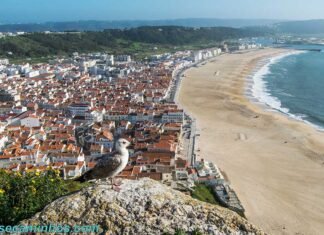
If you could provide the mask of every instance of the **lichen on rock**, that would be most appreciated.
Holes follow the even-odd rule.
[[[172,189],[156,181],[145,178],[136,181],[124,180],[120,192],[113,191],[110,185],[104,183],[96,184],[73,194],[58,199],[50,204],[32,218],[21,222],[21,224],[29,225],[62,224],[71,226],[80,225],[99,225],[100,232],[108,232],[108,234],[174,234],[178,231],[183,231],[189,234],[195,231],[200,231],[201,234],[263,234],[262,230],[257,228],[251,224],[245,219],[230,210],[214,205],[198,201],[183,193]]]

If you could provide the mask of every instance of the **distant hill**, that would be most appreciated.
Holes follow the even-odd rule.
[[[11,37],[7,37],[0,39],[0,56],[7,56],[10,54],[12,58],[23,57],[39,57],[51,55],[66,55],[76,51],[81,52],[106,51],[114,53],[123,53],[134,54],[143,53],[143,51],[158,53],[152,49],[156,47],[160,48],[164,48],[168,47],[168,52],[176,46],[193,46],[204,47],[217,44],[225,40],[252,37],[263,36],[267,33],[256,28],[239,29],[224,27],[196,28],[173,26],[159,26],[157,27],[143,27],[127,29],[108,29],[103,31],[97,32],[61,33],[32,33],[24,35]]]
[[[306,21],[295,21],[283,22],[274,24],[274,27],[278,32],[283,33],[287,33],[300,35],[305,34],[323,34],[324,32],[324,20],[308,20]]]
[[[50,31],[54,32],[77,31],[81,32],[88,31],[102,31],[106,29],[128,29],[146,26],[178,26],[198,28],[201,27],[218,27],[241,28],[257,28],[262,29],[263,27],[267,30],[271,27],[280,33],[301,34],[324,34],[324,20],[291,21],[286,21],[262,19],[219,19],[197,18],[189,18],[187,19],[159,20],[138,20],[108,21],[82,21],[60,22],[56,22],[21,24],[0,24],[0,32],[17,32],[21,31],[26,32],[39,32]]]
[[[142,26],[174,26],[197,27],[232,27],[237,28],[254,26],[258,26],[271,25],[279,22],[278,20],[248,19],[185,19],[163,20],[156,20],[152,21],[148,20],[138,20],[132,21],[128,20],[122,21],[84,21],[62,22],[50,22],[38,24],[4,24],[0,25],[0,32],[17,32],[19,31],[30,32],[55,31],[58,32],[75,30],[76,31],[101,31],[105,29],[115,29],[134,28]]]

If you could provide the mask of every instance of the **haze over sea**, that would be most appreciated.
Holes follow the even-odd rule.
[[[322,52],[309,51],[292,53],[280,56],[270,59],[266,65],[256,72],[253,79],[254,83],[252,93],[255,98],[271,107],[297,119],[302,120],[315,126],[319,129],[324,130],[324,46],[316,46],[315,48],[321,49],[322,49]],[[299,46],[296,48],[313,48],[315,46]]]

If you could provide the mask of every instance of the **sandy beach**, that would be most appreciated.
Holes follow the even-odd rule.
[[[323,234],[324,228],[324,133],[304,123],[292,119],[282,114],[263,109],[259,106],[250,102],[244,94],[247,78],[262,59],[275,56],[286,51],[280,49],[265,49],[237,54],[224,54],[203,65],[186,70],[180,89],[178,100],[182,107],[197,120],[198,131],[199,156],[214,162],[225,172],[246,210],[246,218],[266,232],[272,234]]]

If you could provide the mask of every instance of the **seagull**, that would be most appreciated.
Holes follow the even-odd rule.
[[[127,165],[129,157],[129,153],[127,147],[131,144],[128,140],[121,138],[115,144],[115,151],[111,153],[102,155],[99,159],[95,167],[86,172],[81,176],[75,179],[75,181],[83,182],[95,179],[99,179],[110,178],[112,187],[115,191],[119,191],[120,189],[117,184],[113,183],[114,177],[118,175]]]

